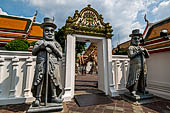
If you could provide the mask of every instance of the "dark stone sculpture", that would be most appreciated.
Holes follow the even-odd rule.
[[[42,88],[44,90],[45,88],[45,95],[43,100],[45,100],[45,105],[47,104],[48,98],[48,91],[52,92],[51,93],[51,103],[62,103],[61,94],[57,95],[57,91],[62,89],[61,81],[60,77],[59,62],[62,57],[62,49],[59,43],[56,41],[54,36],[55,34],[54,30],[56,29],[56,25],[53,22],[54,20],[50,18],[44,18],[44,23],[40,24],[43,29],[43,39],[38,41],[35,45],[32,51],[32,54],[36,56],[37,56],[36,67],[34,79],[33,83],[33,87],[35,91],[34,96],[35,94],[36,99],[33,104],[34,107],[36,107],[40,106],[41,101],[42,97],[41,96],[42,92]]]
[[[152,98],[154,96],[151,94],[149,94],[149,92],[145,90],[146,84],[147,71],[146,58],[149,58],[149,54],[147,50],[138,44],[140,44],[140,39],[142,38],[142,34],[140,32],[139,34],[139,29],[135,29],[134,31],[133,29],[131,36],[130,34],[131,40],[131,44],[128,49],[128,56],[130,59],[130,66],[128,80],[126,86],[127,89],[129,90],[130,94],[125,93],[126,96],[130,98],[134,101],[138,101],[144,99]]]

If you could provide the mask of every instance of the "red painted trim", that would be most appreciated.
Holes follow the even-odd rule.
[[[170,48],[164,48],[162,49],[149,51],[150,54],[162,52],[170,51]]]
[[[6,38],[10,38],[14,39],[18,38],[25,39],[24,37],[15,37],[5,36],[1,36],[0,34],[0,37]],[[42,38],[33,38],[29,37],[26,39],[33,39],[40,40]]]
[[[0,43],[0,45],[6,45],[6,43]]]
[[[27,32],[22,32],[16,31],[4,30],[0,30],[0,31],[7,32],[16,33],[27,34]]]
[[[16,37],[8,36],[0,35],[0,37],[7,38],[14,38],[12,39],[21,38],[25,38],[23,37]]]
[[[32,39],[41,40],[41,38],[32,38],[28,37],[27,40]]]
[[[148,28],[148,24],[147,24],[144,31],[142,36],[144,36]]]
[[[151,44],[160,42],[168,40],[169,39],[161,38],[156,40],[150,41],[145,43],[145,45],[150,45]]]

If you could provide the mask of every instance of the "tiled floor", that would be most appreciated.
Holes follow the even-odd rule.
[[[76,103],[74,99],[70,102],[65,102],[63,103],[64,107],[64,109],[62,113],[170,113],[170,100],[163,99],[163,98],[156,97],[154,98],[158,101],[152,103],[143,105],[139,105],[137,106],[126,101],[122,99],[121,95],[120,97],[113,98],[109,97],[113,102],[108,104],[103,104],[90,106],[84,107],[79,107]],[[97,79],[98,79],[96,75],[83,75],[81,76],[76,76],[76,82],[75,91],[75,95],[84,94],[91,94],[100,93],[101,91],[97,89]],[[25,105],[21,104],[23,105],[15,105],[1,106],[0,109],[0,113],[23,113],[24,111],[24,110],[28,109],[29,105]],[[52,113],[56,113],[54,112],[49,112]],[[88,99],[87,100],[88,102]]]
[[[156,102],[151,103],[142,105],[135,105],[128,102],[122,99],[121,95],[120,97],[112,98],[110,99],[114,102],[108,104],[96,105],[84,107],[79,107],[76,103],[74,99],[70,102],[65,102],[64,105],[64,112],[67,113],[170,113],[170,100],[163,99],[158,97],[155,97]],[[83,94],[87,94],[100,93],[101,91],[97,89],[97,79],[98,79],[96,75],[84,75],[80,76],[76,76],[76,80],[75,95]]]

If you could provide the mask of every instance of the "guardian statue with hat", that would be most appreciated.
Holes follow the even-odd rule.
[[[43,29],[43,39],[36,42],[36,43],[33,49],[32,50],[32,54],[35,56],[37,56],[35,73],[34,78],[33,84],[33,88],[34,92],[33,93],[36,99],[33,104],[34,107],[39,106],[43,99],[46,105],[48,100],[53,103],[62,103],[61,95],[56,93],[60,90],[61,93],[62,88],[60,76],[59,63],[62,57],[62,49],[60,45],[55,39],[55,30],[57,26],[52,22],[55,20],[47,17],[45,18],[44,19],[44,23],[41,24],[41,28]],[[40,96],[43,94],[42,91],[45,90],[45,96]],[[50,100],[48,99],[49,97],[48,92],[52,93],[51,94]]]
[[[146,63],[146,58],[149,58],[149,54],[147,50],[147,49],[143,48],[145,47],[140,46],[140,42],[142,38],[142,34],[140,32],[139,34],[139,29],[136,29],[131,32],[133,33],[129,35],[131,38],[131,43],[129,47],[128,48],[128,56],[130,59],[130,66],[128,80],[126,86],[127,90],[128,89],[132,96],[137,96],[143,94],[149,93],[145,91],[146,83],[147,70]]]

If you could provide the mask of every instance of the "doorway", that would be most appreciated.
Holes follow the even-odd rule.
[[[86,47],[85,51],[84,51],[80,54],[78,56],[76,60],[75,75],[75,95],[88,94],[99,93],[100,91],[100,93],[103,91],[98,90],[98,71],[97,54],[97,43],[93,40],[92,39],[90,43],[90,40],[85,40],[87,42],[85,42],[87,47]],[[75,40],[78,41],[84,41],[84,40]]]
[[[75,91],[75,42],[77,41],[86,42],[87,40],[93,43],[96,43],[97,47],[97,51],[98,67],[98,89],[104,92],[107,96],[109,92],[109,80],[108,78],[111,73],[112,75],[112,67],[109,68],[110,64],[109,66],[110,63],[108,63],[108,46],[107,48],[108,43],[108,39],[107,39],[103,37],[88,36],[84,35],[78,35],[74,34],[76,35],[68,35],[67,38],[67,43],[66,66],[66,71],[65,88],[65,93],[64,98],[69,100],[74,97]],[[111,74],[110,78],[112,76]]]
[[[112,72],[112,42],[111,37],[113,36],[112,33],[112,25],[111,27],[109,23],[105,23],[104,24],[102,15],[99,15],[97,11],[95,9],[91,8],[91,5],[86,6],[88,7],[83,8],[80,12],[76,10],[73,17],[69,16],[67,20],[66,19],[65,30],[66,42],[65,46],[66,50],[66,61],[65,66],[66,64],[65,71],[65,89],[64,87],[65,92],[64,97],[63,95],[64,101],[69,101],[74,97],[75,93],[75,47],[76,41],[86,42],[88,40],[89,42],[96,43],[97,47],[98,73],[98,89],[99,89],[105,93],[105,95],[110,95],[112,96],[114,92],[114,86]]]

